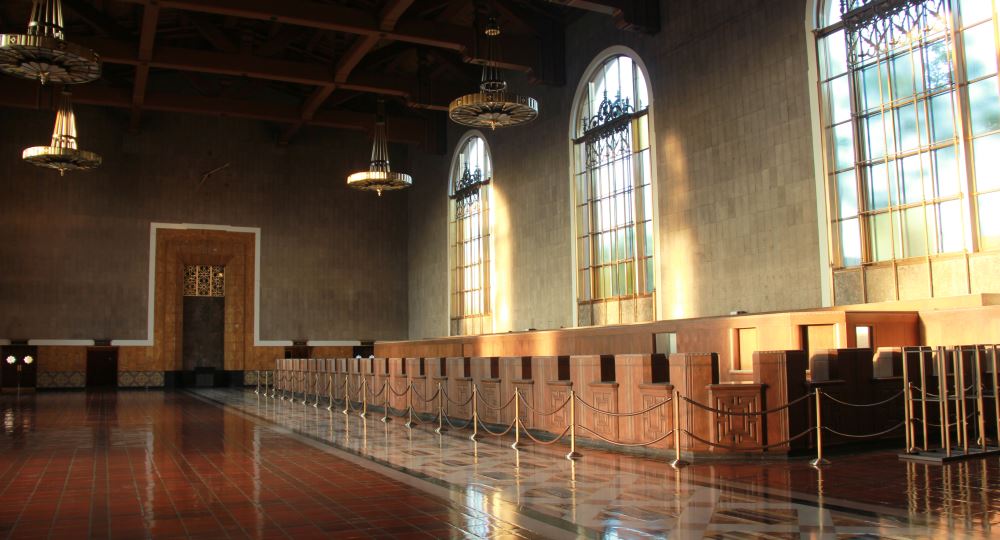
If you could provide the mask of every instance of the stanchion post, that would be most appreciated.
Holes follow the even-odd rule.
[[[302,404],[304,405],[308,405],[308,388],[309,372],[303,370],[302,375],[302,389],[303,393]]]
[[[320,387],[321,373],[317,371],[314,377],[314,389],[315,399],[313,405],[314,408],[318,408],[320,401]]]
[[[350,405],[349,394],[349,375],[345,373],[344,378],[344,408],[341,412],[346,415],[349,414]]]
[[[438,386],[438,425],[434,432],[441,434],[445,430],[443,426],[443,422],[444,408],[443,400],[444,398],[442,390],[442,385],[439,381]]]
[[[255,370],[255,381],[256,385],[255,394],[260,394],[260,370]]]
[[[511,445],[512,449],[518,450],[520,445],[519,412],[520,411],[519,404],[519,398],[520,396],[518,387],[515,386],[514,405],[514,427],[515,441]]]
[[[389,416],[389,393],[391,390],[391,380],[387,372],[383,388],[383,417],[379,420],[384,423],[387,423],[391,420]]]
[[[327,409],[328,411],[332,411],[334,406],[334,378],[333,373],[328,373],[327,377],[328,385],[328,397],[329,403]]]
[[[474,382],[472,385],[472,412],[473,432],[470,436],[470,440],[476,441],[478,436],[478,393],[477,386]]]
[[[919,365],[921,392],[921,415],[922,437],[923,449],[925,452],[929,450],[928,437],[928,432],[927,395],[927,381],[926,376],[925,353],[931,352],[928,349],[921,347],[919,358],[920,358]]]
[[[279,370],[277,374],[277,379],[279,390],[279,400],[285,400],[284,379],[284,375],[282,370]]]
[[[414,424],[413,419],[413,407],[412,403],[413,385],[411,380],[408,385],[406,394],[407,398],[407,403],[408,419],[404,426],[408,428],[412,428]]]
[[[566,456],[567,459],[572,460],[577,460],[583,456],[576,451],[576,416],[575,412],[576,408],[576,397],[575,390],[570,389],[569,408],[570,447],[570,451]]]
[[[367,415],[367,379],[363,376],[361,376],[361,389],[360,393],[361,405],[361,411],[359,415],[360,417],[365,418]]]
[[[948,378],[948,364],[946,356],[947,350],[944,346],[939,347],[938,362],[939,367],[938,376],[941,389],[939,400],[942,411],[941,420],[942,440],[944,444],[947,457],[951,457],[951,443],[950,420]]]
[[[963,356],[963,348],[957,345],[954,349],[953,359],[955,367],[955,378],[958,388],[959,402],[955,412],[959,413],[961,422],[957,427],[961,441],[964,455],[968,455],[968,433],[967,410],[967,403],[965,389],[965,364]]]
[[[681,445],[680,405],[680,394],[678,390],[674,389],[672,397],[673,427],[674,453],[674,458],[669,464],[676,469],[686,466],[690,463],[682,460]]]
[[[902,351],[903,360],[902,365],[903,374],[904,408],[904,425],[905,453],[913,453],[912,423],[911,404],[911,397],[908,368],[907,365],[907,349],[905,346]]]
[[[982,376],[981,347],[978,345],[974,345],[974,362],[976,395],[976,407],[978,442],[982,451],[986,452],[985,414],[984,408]]]
[[[1000,439],[1000,393],[997,392],[1000,390],[1000,385],[998,385],[998,363],[998,345],[993,345],[991,349],[992,377],[992,393],[995,411],[996,430],[997,438]]]
[[[822,435],[823,429],[821,407],[821,390],[818,388],[814,389],[815,395],[816,421],[816,433],[817,457],[809,463],[815,467],[820,467],[829,464],[829,461],[823,458],[823,440]]]

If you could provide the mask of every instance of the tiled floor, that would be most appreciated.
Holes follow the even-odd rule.
[[[0,535],[12,538],[135,537],[419,537],[792,538],[987,538],[1000,523],[1000,459],[937,467],[900,463],[892,452],[834,457],[835,464],[819,473],[803,462],[698,464],[677,473],[661,461],[586,449],[579,463],[563,459],[566,447],[526,445],[516,452],[504,440],[469,441],[466,432],[433,433],[431,424],[409,430],[398,420],[388,423],[262,397],[251,392],[205,389],[194,394],[138,391],[106,394],[60,393],[0,398],[3,434],[0,455]]]
[[[539,537],[481,510],[435,497],[348,461],[247,417],[184,393],[128,391],[116,393],[44,393],[36,395],[0,396],[3,435],[0,446],[0,538],[296,538],[421,538],[501,536]]]

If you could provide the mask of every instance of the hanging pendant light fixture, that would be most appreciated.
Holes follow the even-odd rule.
[[[375,191],[379,197],[385,191],[404,189],[412,184],[412,178],[408,174],[392,171],[390,164],[386,132],[384,105],[383,99],[379,98],[378,100],[370,165],[368,170],[354,173],[349,176],[347,180],[348,186],[355,189]]]
[[[498,38],[501,33],[500,27],[495,18],[491,17],[485,31],[487,46],[487,58],[483,68],[480,86],[478,92],[462,96],[454,100],[449,107],[449,117],[457,123],[472,127],[487,127],[491,128],[516,126],[530,122],[538,116],[538,102],[533,98],[508,92],[508,86],[502,75],[502,71],[498,66]]]
[[[101,57],[92,50],[64,40],[61,0],[34,0],[26,34],[0,34],[0,71],[14,76],[40,81],[41,83],[76,84],[89,82],[101,78]]]
[[[38,146],[25,149],[22,154],[22,159],[26,162],[38,166],[59,170],[61,177],[67,171],[94,169],[102,163],[102,157],[95,153],[78,149],[77,144],[75,116],[72,109],[71,96],[67,91],[60,94],[53,135],[49,146]]]

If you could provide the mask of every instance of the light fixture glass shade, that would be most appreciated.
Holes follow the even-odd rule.
[[[499,47],[497,40],[501,33],[499,25],[495,19],[491,17],[485,31],[487,46],[487,58],[483,68],[479,91],[462,96],[452,101],[449,107],[449,118],[456,123],[477,128],[488,127],[492,130],[498,127],[510,127],[527,123],[537,118],[539,109],[537,100],[508,91],[508,86],[498,65]]]
[[[32,356],[25,356],[24,359],[23,358],[25,364],[32,364],[34,360]]]
[[[36,80],[42,83],[75,84],[90,82],[101,77],[101,60],[98,54],[89,49],[64,40],[61,0],[34,0],[31,15],[26,34],[0,34],[0,72],[22,78]]]
[[[380,197],[383,191],[387,191],[403,189],[412,185],[412,178],[408,174],[392,171],[389,159],[383,101],[379,99],[374,132],[373,145],[369,169],[351,174],[347,180],[348,186],[355,189],[375,191]]]
[[[64,91],[60,95],[53,135],[49,146],[36,146],[25,149],[22,154],[22,160],[37,166],[56,169],[62,175],[67,171],[92,169],[98,167],[102,162],[102,157],[95,153],[78,149],[77,143],[75,117],[72,108],[70,94]]]
[[[6,358],[6,362],[9,364],[13,364],[16,363],[16,357],[12,355],[11,355]]]

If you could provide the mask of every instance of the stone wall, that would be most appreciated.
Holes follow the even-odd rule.
[[[744,2],[688,0],[662,3],[663,29],[653,37],[615,29],[611,17],[584,15],[567,29],[567,86],[560,88],[539,87],[511,76],[512,89],[540,100],[540,118],[528,126],[486,133],[494,164],[493,200],[496,306],[496,332],[573,326],[575,304],[570,175],[570,121],[575,91],[590,62],[611,45],[622,45],[634,50],[649,70],[654,131],[658,225],[657,319],[724,315],[734,309],[756,312],[816,307],[822,304],[820,260],[810,112],[804,0],[756,0]],[[409,333],[412,339],[448,333],[447,182],[450,156],[426,163],[417,187],[411,192]],[[453,151],[465,128],[449,124],[449,149]]]
[[[146,339],[151,222],[260,227],[260,338],[264,340],[339,340],[403,338],[407,331],[407,276],[407,210],[406,195],[361,193],[346,188],[346,174],[367,165],[371,142],[364,133],[306,128],[287,148],[275,144],[277,129],[263,122],[184,115],[145,113],[142,133],[129,134],[127,113],[82,106],[76,108],[82,148],[100,153],[105,162],[97,171],[60,175],[21,163],[22,147],[47,143],[55,114],[48,111],[0,109],[0,123],[18,128],[0,139],[0,307],[0,337],[12,339]],[[405,166],[405,148],[394,148],[399,166]],[[204,179],[204,173],[229,163],[227,167]]]

